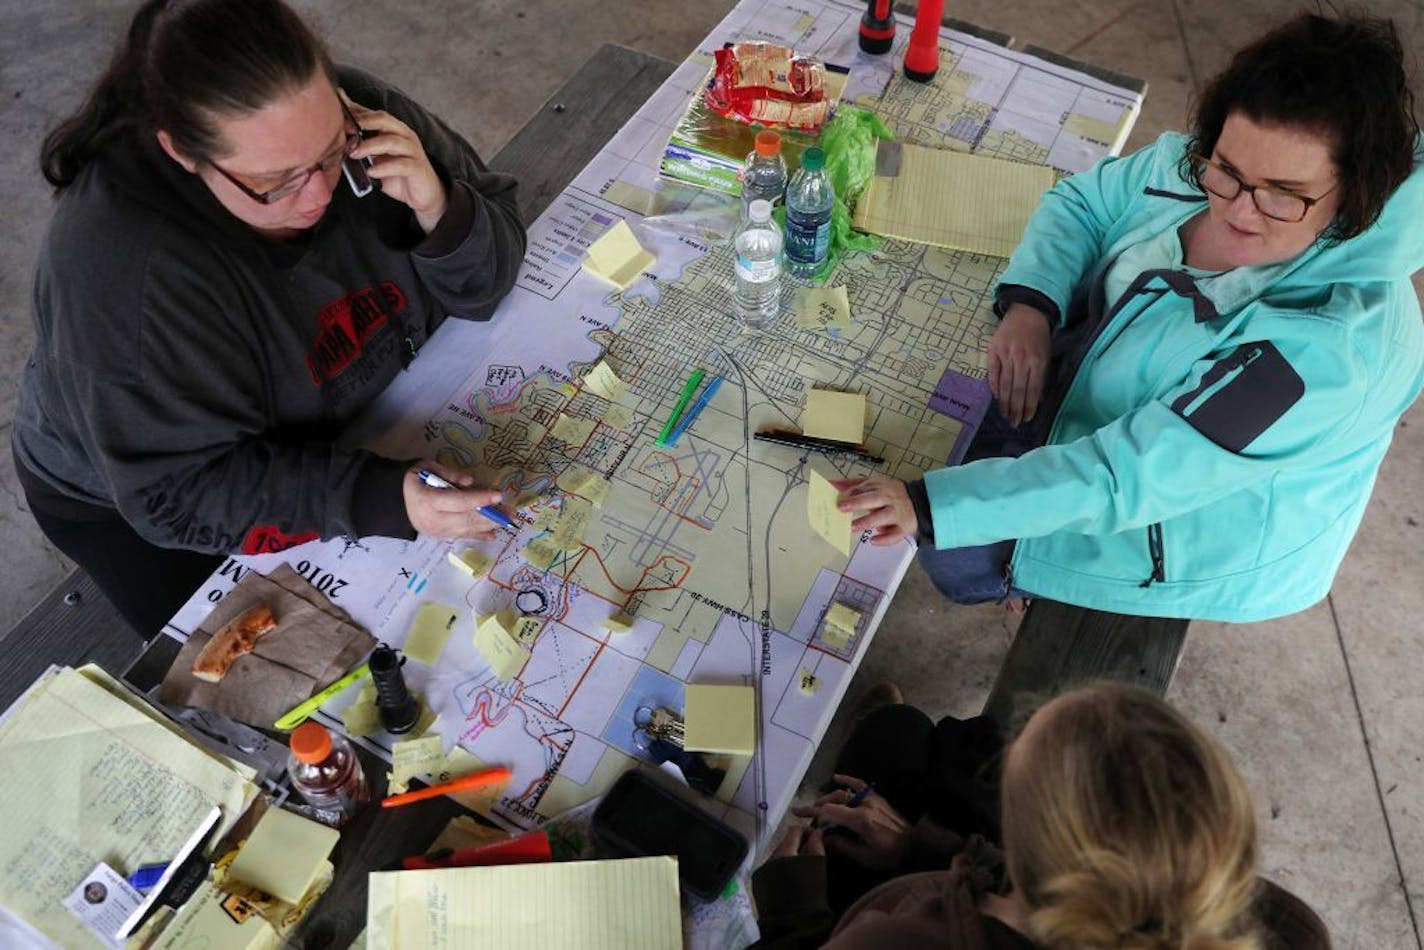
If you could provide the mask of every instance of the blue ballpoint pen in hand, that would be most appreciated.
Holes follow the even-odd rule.
[[[845,803],[845,807],[853,809],[859,807],[868,797],[874,791],[875,783],[871,782],[865,785]],[[812,822],[812,827],[827,831],[842,827],[836,824],[818,819]]]
[[[502,527],[509,529],[517,529],[516,523],[495,506],[486,505],[478,508],[479,513],[488,520]],[[421,482],[429,487],[437,489],[452,489],[456,487],[444,478],[426,469],[420,469],[417,475]]]

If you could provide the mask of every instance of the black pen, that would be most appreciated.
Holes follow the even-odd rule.
[[[754,433],[753,439],[831,454],[844,454],[855,455],[872,464],[883,464],[885,459],[868,451],[862,446],[850,443],[813,437],[789,430],[773,429]]]

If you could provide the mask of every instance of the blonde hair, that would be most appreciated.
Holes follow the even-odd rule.
[[[1045,948],[1148,950],[1258,950],[1261,944],[1248,913],[1255,890],[1258,849],[1254,811],[1245,783],[1223,750],[1158,697],[1134,687],[1106,682],[1064,695],[1042,714],[1011,751],[1002,788],[1003,835],[1009,876],[1029,907],[1029,934]]]

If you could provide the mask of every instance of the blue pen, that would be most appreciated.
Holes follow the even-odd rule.
[[[517,525],[510,518],[497,508],[493,506],[481,506],[478,510],[482,516],[502,527],[509,529],[517,529]],[[456,487],[438,475],[425,469],[421,469],[417,474],[420,480],[429,487],[437,489],[452,489]]]
[[[141,892],[147,891],[157,884],[169,867],[167,862],[141,867],[128,878],[128,883],[137,890]]]
[[[680,436],[687,430],[700,413],[708,404],[719,388],[723,381],[721,376],[712,379],[705,388],[702,394],[696,401],[669,436],[666,444],[670,446],[675,445]]]

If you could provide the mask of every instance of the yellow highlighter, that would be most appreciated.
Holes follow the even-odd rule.
[[[286,731],[294,729],[303,722],[324,703],[351,685],[370,675],[369,664],[363,663],[351,671],[290,710],[275,722],[274,728]]]

